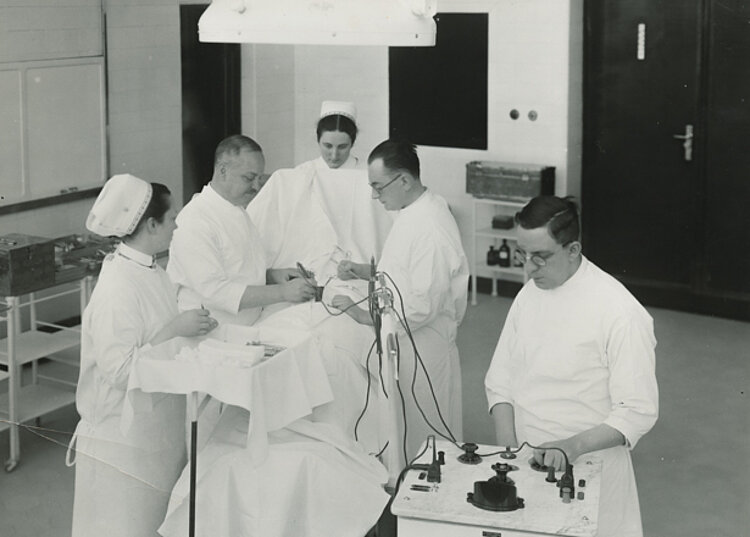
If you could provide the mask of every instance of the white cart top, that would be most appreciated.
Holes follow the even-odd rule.
[[[573,473],[576,495],[583,491],[583,499],[579,500],[575,497],[568,503],[563,503],[556,484],[545,481],[547,473],[532,469],[530,463],[533,453],[532,448],[524,447],[513,460],[502,459],[499,454],[483,458],[480,464],[470,465],[459,462],[456,458],[464,452],[448,441],[437,440],[436,449],[445,453],[445,464],[441,466],[441,483],[428,483],[426,479],[419,479],[420,470],[409,470],[392,505],[393,514],[402,517],[477,526],[494,529],[516,530],[544,534],[577,537],[595,537],[597,530],[602,461],[595,453],[580,456],[575,462]],[[492,511],[478,508],[467,501],[467,493],[474,491],[474,482],[487,480],[497,474],[491,467],[494,463],[509,463],[519,468],[507,474],[515,482],[518,497],[523,498],[525,506],[514,511]],[[481,455],[502,451],[504,447],[480,445],[477,453]],[[432,445],[417,462],[429,464],[432,460]],[[411,489],[414,484],[420,489],[428,487],[428,491]],[[580,479],[585,480],[585,486],[579,487]],[[555,476],[559,479],[563,473],[557,471]]]

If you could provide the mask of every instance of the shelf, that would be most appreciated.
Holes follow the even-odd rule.
[[[1,381],[8,378],[9,376],[9,374],[5,371],[0,371],[0,381]]]
[[[75,356],[65,356],[60,354],[52,356],[46,356],[51,361],[57,362],[73,367],[80,367],[80,353],[76,353]]]
[[[485,228],[481,228],[476,231],[476,236],[481,237],[497,239],[507,239],[515,241],[517,236],[514,229],[505,229]]]
[[[20,388],[17,399],[16,407],[19,413],[17,420],[20,424],[74,403],[75,399],[75,390],[61,388],[44,384],[34,384]],[[0,395],[0,415],[8,416],[8,393]],[[9,428],[8,424],[0,421],[0,431]]]
[[[488,266],[483,260],[481,263],[477,263],[476,266],[477,276],[489,278],[496,278],[517,277],[518,281],[524,281],[524,271],[522,267],[508,267]]]
[[[74,330],[80,327],[74,327],[70,330],[61,330],[53,333],[43,332],[32,330],[18,334],[15,341],[16,345],[16,354],[15,363],[18,365],[24,364],[76,346],[80,344],[80,332]],[[8,343],[7,339],[0,340],[0,363],[7,365]]]
[[[516,208],[521,208],[525,206],[529,201],[520,201],[516,202],[514,201],[485,198],[474,197],[474,202],[494,205],[498,205]]]

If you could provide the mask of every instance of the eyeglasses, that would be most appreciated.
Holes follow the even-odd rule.
[[[524,265],[530,261],[540,268],[546,265],[548,260],[557,253],[557,251],[549,253],[528,253],[516,247],[514,254],[514,257],[516,262]],[[563,245],[560,251],[564,249],[567,245]]]
[[[383,185],[377,185],[370,183],[371,188],[376,191],[380,196],[386,188],[394,182],[401,177],[401,174],[397,174],[395,177],[385,184]]]

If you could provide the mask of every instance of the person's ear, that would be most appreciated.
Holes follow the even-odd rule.
[[[156,233],[158,230],[158,226],[159,222],[153,217],[149,217],[146,222],[146,227],[150,234],[151,233]]]
[[[582,250],[582,246],[580,242],[576,241],[573,241],[569,246],[569,252],[572,257],[575,257],[581,254]]]
[[[410,174],[406,173],[402,173],[399,179],[399,181],[401,181],[403,186],[406,191],[410,191],[413,187],[415,183],[414,179],[413,178]]]

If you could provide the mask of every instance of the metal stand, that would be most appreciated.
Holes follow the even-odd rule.
[[[191,424],[190,468],[189,516],[189,537],[195,537],[195,515],[196,493],[197,459],[198,407],[198,394],[194,392],[189,394],[188,409]]]

